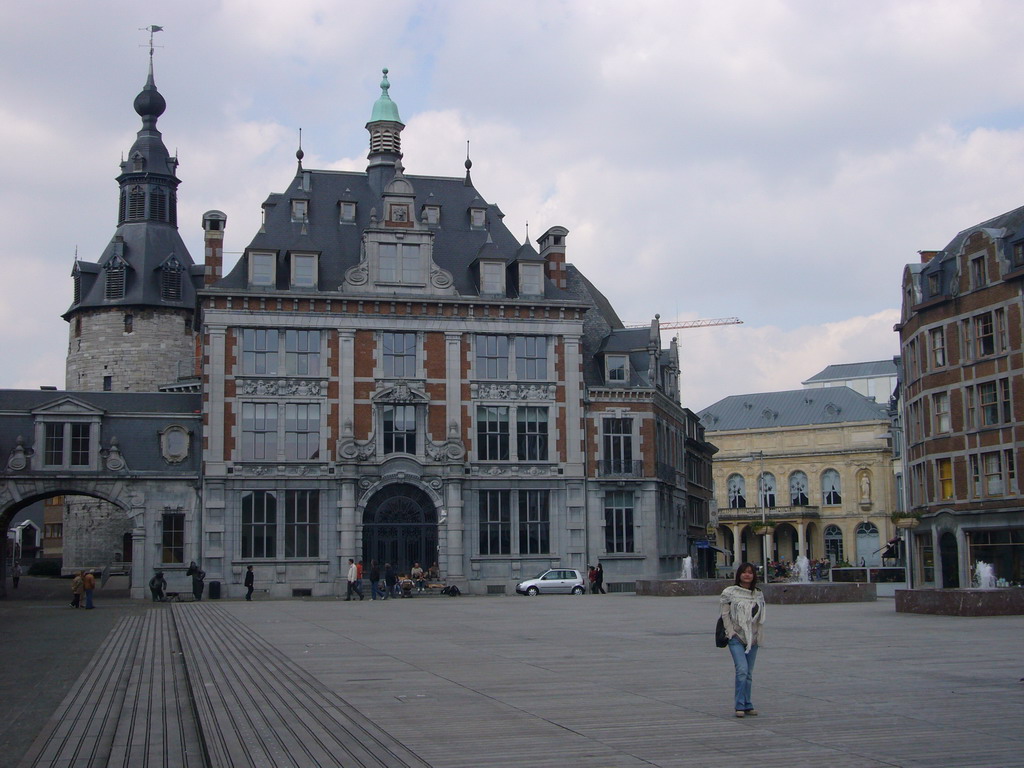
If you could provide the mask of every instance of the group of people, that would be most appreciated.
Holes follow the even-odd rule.
[[[588,578],[590,586],[590,590],[592,594],[607,594],[603,586],[604,580],[604,574],[603,565],[598,562],[597,566],[588,565]]]
[[[382,569],[376,560],[371,560],[367,575],[370,582],[372,600],[380,599],[385,600],[389,597],[412,597],[414,593],[421,593],[427,590],[428,582],[437,581],[440,575],[438,566],[436,562],[425,571],[417,561],[407,573],[398,573],[391,563],[385,562]],[[348,559],[346,601],[351,600],[355,594],[360,601],[364,599],[362,587],[364,575],[363,562]]]
[[[191,576],[194,600],[201,600],[204,590],[206,573],[193,560],[186,571],[186,576]],[[166,578],[161,570],[157,570],[148,583],[153,602],[163,602],[168,599],[166,595],[167,585]],[[251,599],[251,589],[249,595],[246,599]],[[253,567],[249,566],[250,575]]]
[[[94,609],[93,597],[96,581],[93,571],[79,571],[71,580],[72,599],[70,606],[77,609],[82,605],[83,595],[85,609]]]

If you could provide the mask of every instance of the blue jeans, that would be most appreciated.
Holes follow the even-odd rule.
[[[380,581],[371,579],[371,599],[374,600],[378,599],[378,595],[383,596],[383,591],[380,587]]]
[[[744,643],[734,636],[729,639],[728,646],[735,665],[735,710],[747,711],[754,708],[751,702],[751,692],[753,671],[757,654],[758,646],[754,644],[748,654]]]

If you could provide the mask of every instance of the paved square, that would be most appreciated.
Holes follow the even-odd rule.
[[[223,603],[224,608],[436,768],[500,766],[558,767],[697,766],[1024,766],[1024,617],[966,618],[896,614],[891,599],[870,603],[769,607],[767,642],[759,655],[753,690],[760,717],[736,720],[731,707],[732,667],[727,650],[714,648],[712,633],[718,598],[644,598],[626,595],[580,597],[416,599],[346,604],[317,601]]]

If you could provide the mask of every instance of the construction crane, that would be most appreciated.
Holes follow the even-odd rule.
[[[702,319],[690,321],[684,321],[660,323],[660,329],[665,330],[684,329],[728,325],[742,324],[744,322],[737,317],[720,318]],[[624,324],[625,328],[633,329],[646,328],[650,327],[650,322],[646,323],[630,324]]]

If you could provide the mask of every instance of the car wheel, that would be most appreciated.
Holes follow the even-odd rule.
[[[526,594],[529,596],[534,597],[538,595],[539,591],[536,586],[532,586],[527,589]]]
[[[580,595],[584,594],[585,589],[581,586],[577,586],[572,589],[572,594],[576,595]]]

